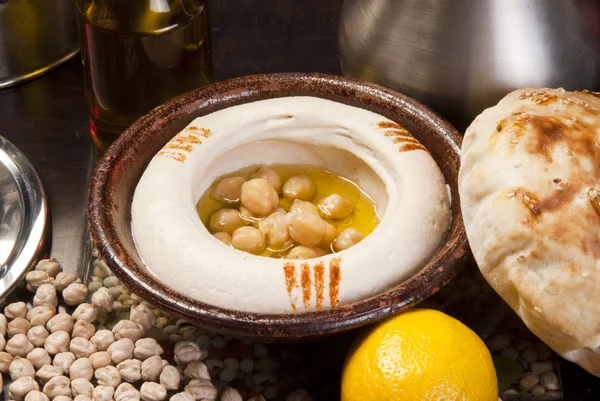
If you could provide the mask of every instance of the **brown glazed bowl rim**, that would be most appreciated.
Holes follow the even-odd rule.
[[[462,218],[456,184],[460,159],[461,136],[454,127],[416,100],[375,84],[342,77],[315,73],[281,73],[247,76],[223,81],[191,91],[167,102],[139,119],[120,136],[99,161],[93,176],[89,194],[88,213],[91,236],[102,259],[127,288],[156,307],[211,330],[235,336],[268,341],[290,341],[315,338],[376,322],[405,310],[435,293],[452,279],[464,265],[468,254],[468,245]],[[399,113],[425,130],[438,136],[430,139],[434,147],[441,146],[438,152],[451,159],[450,171],[441,169],[452,192],[452,223],[445,243],[431,261],[416,275],[383,293],[354,303],[323,310],[289,314],[265,314],[234,311],[202,303],[170,289],[152,276],[128,253],[121,236],[116,229],[119,223],[112,212],[118,209],[114,198],[119,193],[117,169],[125,170],[118,174],[127,174],[127,159],[135,158],[135,152],[152,142],[153,134],[175,124],[180,131],[195,118],[226,107],[262,99],[299,95],[317,96],[375,111],[405,126],[405,121],[396,121]],[[136,185],[149,160],[145,160],[141,170],[133,180]],[[166,143],[151,145],[159,149]],[[129,196],[133,195],[133,189],[129,188]],[[132,205],[130,196],[126,204]]]

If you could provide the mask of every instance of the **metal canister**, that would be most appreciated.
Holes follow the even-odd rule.
[[[372,81],[392,88],[415,98],[428,105],[462,129],[480,112],[500,100],[507,93],[520,87],[563,87],[570,90],[581,89],[597,90],[600,86],[600,2],[595,0],[346,0],[342,9],[339,32],[339,52],[343,71],[346,75]]]
[[[0,0],[0,89],[7,87],[32,79],[61,64],[75,55],[79,49],[79,45],[73,0]]]

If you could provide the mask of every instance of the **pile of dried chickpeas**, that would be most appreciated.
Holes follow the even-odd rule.
[[[271,255],[276,254],[287,259],[309,259],[344,250],[360,242],[365,236],[354,228],[349,228],[339,231],[330,221],[345,219],[353,213],[355,207],[348,199],[338,194],[331,194],[313,203],[316,191],[315,181],[307,174],[303,173],[292,176],[283,183],[281,177],[272,169],[263,165],[253,174],[248,177],[238,176],[226,177],[217,182],[210,195],[213,200],[228,204],[210,216],[208,227],[215,238],[236,249],[258,255],[268,249]],[[280,206],[280,195],[292,204],[287,211]]]
[[[156,316],[145,303],[130,306],[129,319],[120,319],[111,330],[96,328],[97,318],[110,312],[115,305],[111,292],[105,287],[97,289],[88,301],[89,289],[76,274],[64,271],[56,259],[46,259],[39,262],[34,270],[28,273],[25,278],[27,290],[35,294],[31,307],[23,301],[7,304],[0,316],[0,372],[9,374],[11,379],[8,389],[10,400],[21,401],[137,401],[163,401],[168,398],[174,401],[215,401],[220,396],[221,401],[243,401],[240,392],[228,386],[219,391],[213,384],[206,365],[202,361],[207,356],[195,341],[184,340],[176,342],[172,348],[174,365],[163,357],[164,350],[157,340],[149,335],[156,324]],[[59,294],[72,311],[58,313]],[[264,401],[263,396],[256,396],[251,401]]]

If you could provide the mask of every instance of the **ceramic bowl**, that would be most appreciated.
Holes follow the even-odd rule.
[[[460,209],[457,181],[460,159],[461,137],[452,126],[417,101],[377,85],[341,77],[318,74],[272,74],[242,77],[221,82],[189,92],[160,106],[141,118],[125,131],[101,159],[93,176],[89,196],[89,221],[92,237],[101,256],[110,268],[129,290],[161,309],[208,329],[234,336],[248,337],[265,341],[311,339],[373,323],[406,310],[435,293],[452,279],[463,266],[468,255],[468,247]],[[291,314],[270,314],[250,313],[228,310],[199,302],[164,285],[148,272],[136,250],[132,237],[130,216],[132,197],[139,179],[153,156],[173,137],[195,118],[228,107],[253,101],[286,96],[315,96],[370,110],[398,123],[410,131],[430,152],[438,164],[451,190],[452,200],[452,222],[446,239],[440,250],[420,272],[408,280],[376,296],[353,303],[326,310]]]

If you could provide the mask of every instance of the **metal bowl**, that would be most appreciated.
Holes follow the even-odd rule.
[[[354,328],[378,321],[407,309],[436,292],[454,277],[463,266],[468,254],[468,247],[461,214],[457,186],[461,138],[456,130],[430,110],[410,98],[376,85],[340,77],[317,74],[274,74],[243,77],[222,82],[187,93],[155,109],[132,125],[109,149],[100,161],[92,178],[88,209],[91,234],[101,256],[119,279],[132,291],[157,307],[208,329],[233,335],[264,340],[282,340],[309,339]],[[430,151],[443,173],[452,193],[452,222],[446,242],[425,268],[410,279],[372,298],[326,310],[293,314],[262,314],[233,311],[205,304],[190,298],[164,285],[148,272],[136,250],[131,231],[130,207],[135,188],[149,161],[167,142],[195,118],[227,107],[259,100],[285,96],[315,96],[370,110],[380,114],[404,126]]]
[[[50,229],[49,212],[48,204],[43,186],[39,177],[31,164],[17,148],[0,135],[0,300],[4,300],[22,281],[27,272],[34,266],[40,256],[45,250]]]

